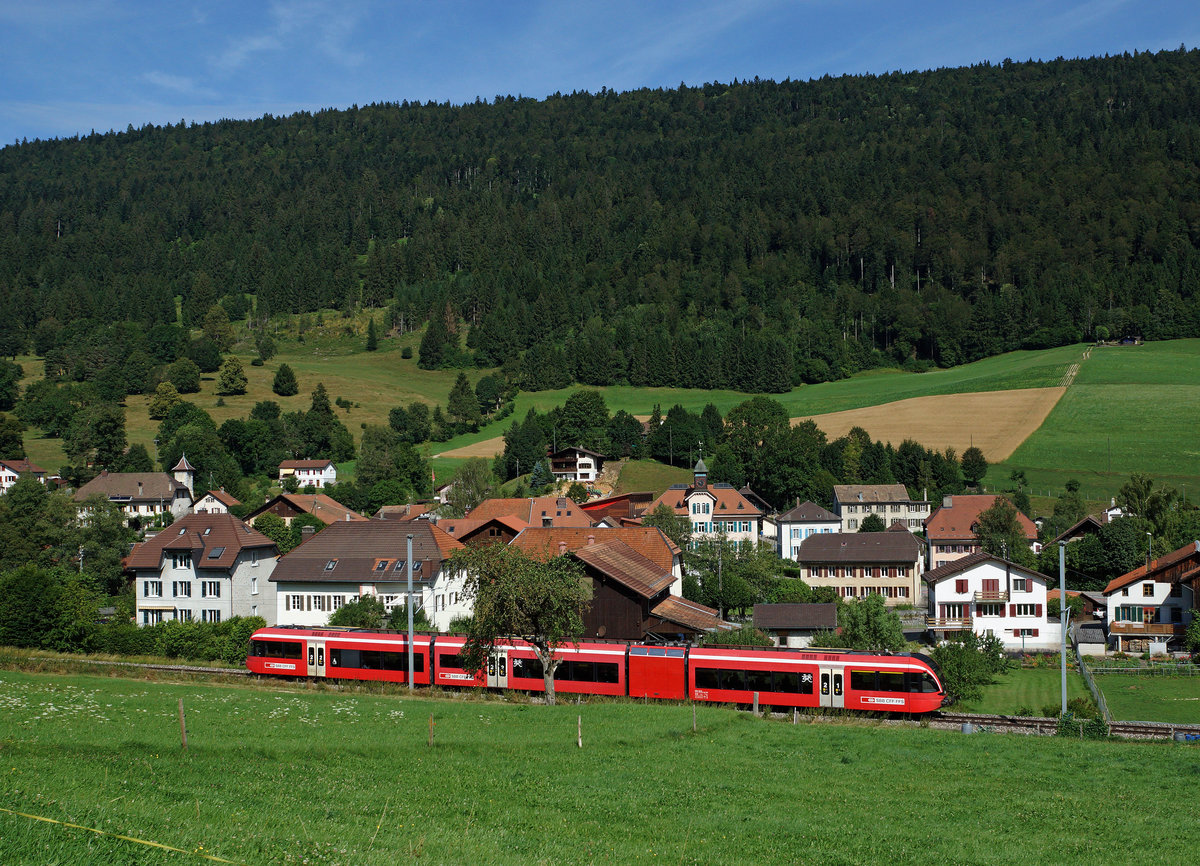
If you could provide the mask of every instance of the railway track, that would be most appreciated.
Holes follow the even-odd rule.
[[[31,661],[56,662],[68,661],[73,664],[79,664],[165,671],[183,673],[206,674],[225,674],[237,676],[248,676],[252,673],[245,669],[240,669],[146,663],[140,663],[87,659],[72,659],[38,658],[34,657]]]
[[[940,727],[953,727],[970,724],[977,730],[987,732],[1015,732],[1028,734],[1055,735],[1058,730],[1058,719],[1052,718],[970,714],[937,712],[930,717],[931,724],[936,724]],[[1177,733],[1200,737],[1200,724],[1175,724],[1144,722],[1125,722],[1117,721],[1109,724],[1110,735],[1140,739],[1173,739]]]

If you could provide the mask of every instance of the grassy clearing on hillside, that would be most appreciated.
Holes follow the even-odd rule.
[[[1023,709],[1029,709],[1039,716],[1045,706],[1061,707],[1061,671],[1056,668],[1015,668],[995,677],[992,684],[984,687],[984,696],[980,702],[954,706],[956,711],[1014,715]],[[1068,669],[1068,700],[1078,697],[1090,697],[1083,679],[1077,671]]]
[[[690,483],[693,479],[693,474],[690,469],[675,467],[647,460],[630,460],[624,466],[616,487],[616,493],[622,493],[652,491],[659,494],[675,483]]]
[[[447,700],[342,693],[332,690],[181,686],[108,678],[38,676],[0,672],[0,736],[6,768],[0,787],[0,806],[242,862],[391,864],[408,857],[434,863],[683,863],[816,862],[827,864],[938,862],[994,864],[1084,860],[1099,850],[1115,861],[1186,862],[1200,839],[1195,823],[1178,820],[1178,804],[1189,800],[1200,775],[1187,746],[1005,736],[965,737],[955,732],[883,727],[861,721],[795,725],[758,719],[723,708],[697,707],[695,734],[690,706],[604,703],[552,707],[477,700]],[[0,812],[0,860],[7,862],[178,863],[180,856]],[[178,698],[187,706],[189,751],[179,749]],[[578,718],[582,718],[584,749],[575,746]],[[430,715],[435,722],[433,747],[427,746]]]
[[[1135,347],[1093,348],[1090,358],[1082,363],[1077,379],[1040,428],[1015,451],[1010,459],[990,472],[986,482],[990,487],[1003,487],[1012,469],[1022,469],[1035,490],[1060,491],[1070,477],[1079,480],[1086,498],[1107,499],[1135,472],[1146,472],[1163,481],[1195,492],[1200,484],[1200,449],[1189,407],[1200,405],[1200,339],[1150,343]]]
[[[1154,676],[1111,674],[1104,674],[1094,677],[1115,719],[1129,721],[1150,721],[1195,724],[1200,723],[1200,676]]]

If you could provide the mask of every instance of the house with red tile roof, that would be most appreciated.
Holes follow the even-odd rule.
[[[1200,584],[1200,541],[1195,541],[1111,580],[1103,591],[1107,604],[1107,620],[1110,642],[1117,651],[1149,651],[1155,643],[1166,649],[1180,649],[1194,609]]]
[[[523,521],[507,515],[501,515],[481,520],[466,518],[445,518],[438,521],[438,526],[465,545],[470,547],[493,543],[508,544],[527,527]]]
[[[289,477],[295,477],[300,488],[311,485],[317,488],[322,488],[336,483],[336,466],[332,461],[323,459],[307,460],[298,460],[283,460],[279,465],[279,472],[278,477],[281,484]]]
[[[32,476],[45,486],[46,480],[46,471],[39,466],[26,459],[11,459],[9,460],[0,460],[0,493],[4,493],[15,484],[19,477],[26,475]]]
[[[147,540],[135,546],[125,561],[126,570],[134,576],[136,621],[142,626],[169,620],[219,622],[234,616],[261,616],[270,624],[275,624],[275,587],[270,581],[278,553],[275,543],[228,513],[187,514]]]
[[[210,491],[196,501],[193,505],[193,512],[198,513],[228,513],[230,507],[241,504],[239,499],[221,489],[214,491]]]
[[[731,485],[722,483],[710,485],[707,480],[707,468],[701,458],[694,468],[694,479],[692,485],[674,484],[646,508],[645,514],[651,513],[662,504],[678,514],[687,516],[691,523],[693,544],[697,546],[705,540],[723,538],[738,547],[757,544],[763,532],[763,512],[742,493]]]
[[[334,522],[279,559],[271,578],[277,589],[277,622],[305,626],[323,626],[338,607],[367,594],[379,598],[387,611],[405,603],[410,563],[415,597],[437,629],[446,629],[454,616],[470,616],[473,603],[463,595],[463,579],[446,566],[446,561],[464,545],[428,521],[363,520]],[[408,535],[414,537],[411,558],[408,553]]]
[[[288,527],[294,519],[302,514],[312,515],[328,525],[338,522],[355,521],[364,521],[369,519],[338,502],[326,494],[293,494],[283,493],[274,497],[246,516],[246,522],[252,525],[262,514],[270,513],[280,517]]]
[[[532,527],[523,531],[511,544],[533,559],[544,560],[561,555],[571,556],[581,563],[591,583],[592,601],[584,612],[584,636],[658,642],[690,641],[706,632],[731,627],[712,609],[672,593],[683,588],[680,549],[655,527],[623,528],[564,529]]]
[[[501,516],[516,518],[528,526],[547,527],[592,527],[594,523],[590,516],[576,503],[567,497],[544,496],[527,498],[495,498],[484,500],[464,516],[474,520],[484,520]]]
[[[936,568],[981,550],[981,544],[975,533],[980,514],[992,507],[1000,496],[975,494],[965,495],[945,495],[942,505],[932,513],[925,522],[925,531],[929,546],[929,562],[931,568]],[[1027,516],[1018,511],[1017,520],[1030,547],[1035,552],[1040,551],[1037,528]]]

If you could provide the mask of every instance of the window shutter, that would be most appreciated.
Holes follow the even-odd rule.
[[[1036,604],[1035,615],[1041,618],[1043,611],[1043,604]],[[1036,631],[1035,634],[1036,636]]]
[[[1017,606],[1014,604],[1010,604],[1010,616],[1017,616]]]
[[[1032,634],[1031,636],[1036,638],[1039,634],[1039,630],[1037,629],[1032,629]]]
[[[956,579],[956,592],[961,593],[965,593],[967,590],[967,579]]]

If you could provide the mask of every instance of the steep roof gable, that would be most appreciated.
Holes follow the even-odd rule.
[[[153,538],[135,546],[126,561],[127,567],[133,569],[159,569],[165,551],[193,551],[193,564],[195,568],[228,569],[235,563],[241,550],[250,548],[269,549],[270,555],[277,553],[275,542],[253,529],[231,514],[226,513],[186,515],[173,523]]]

